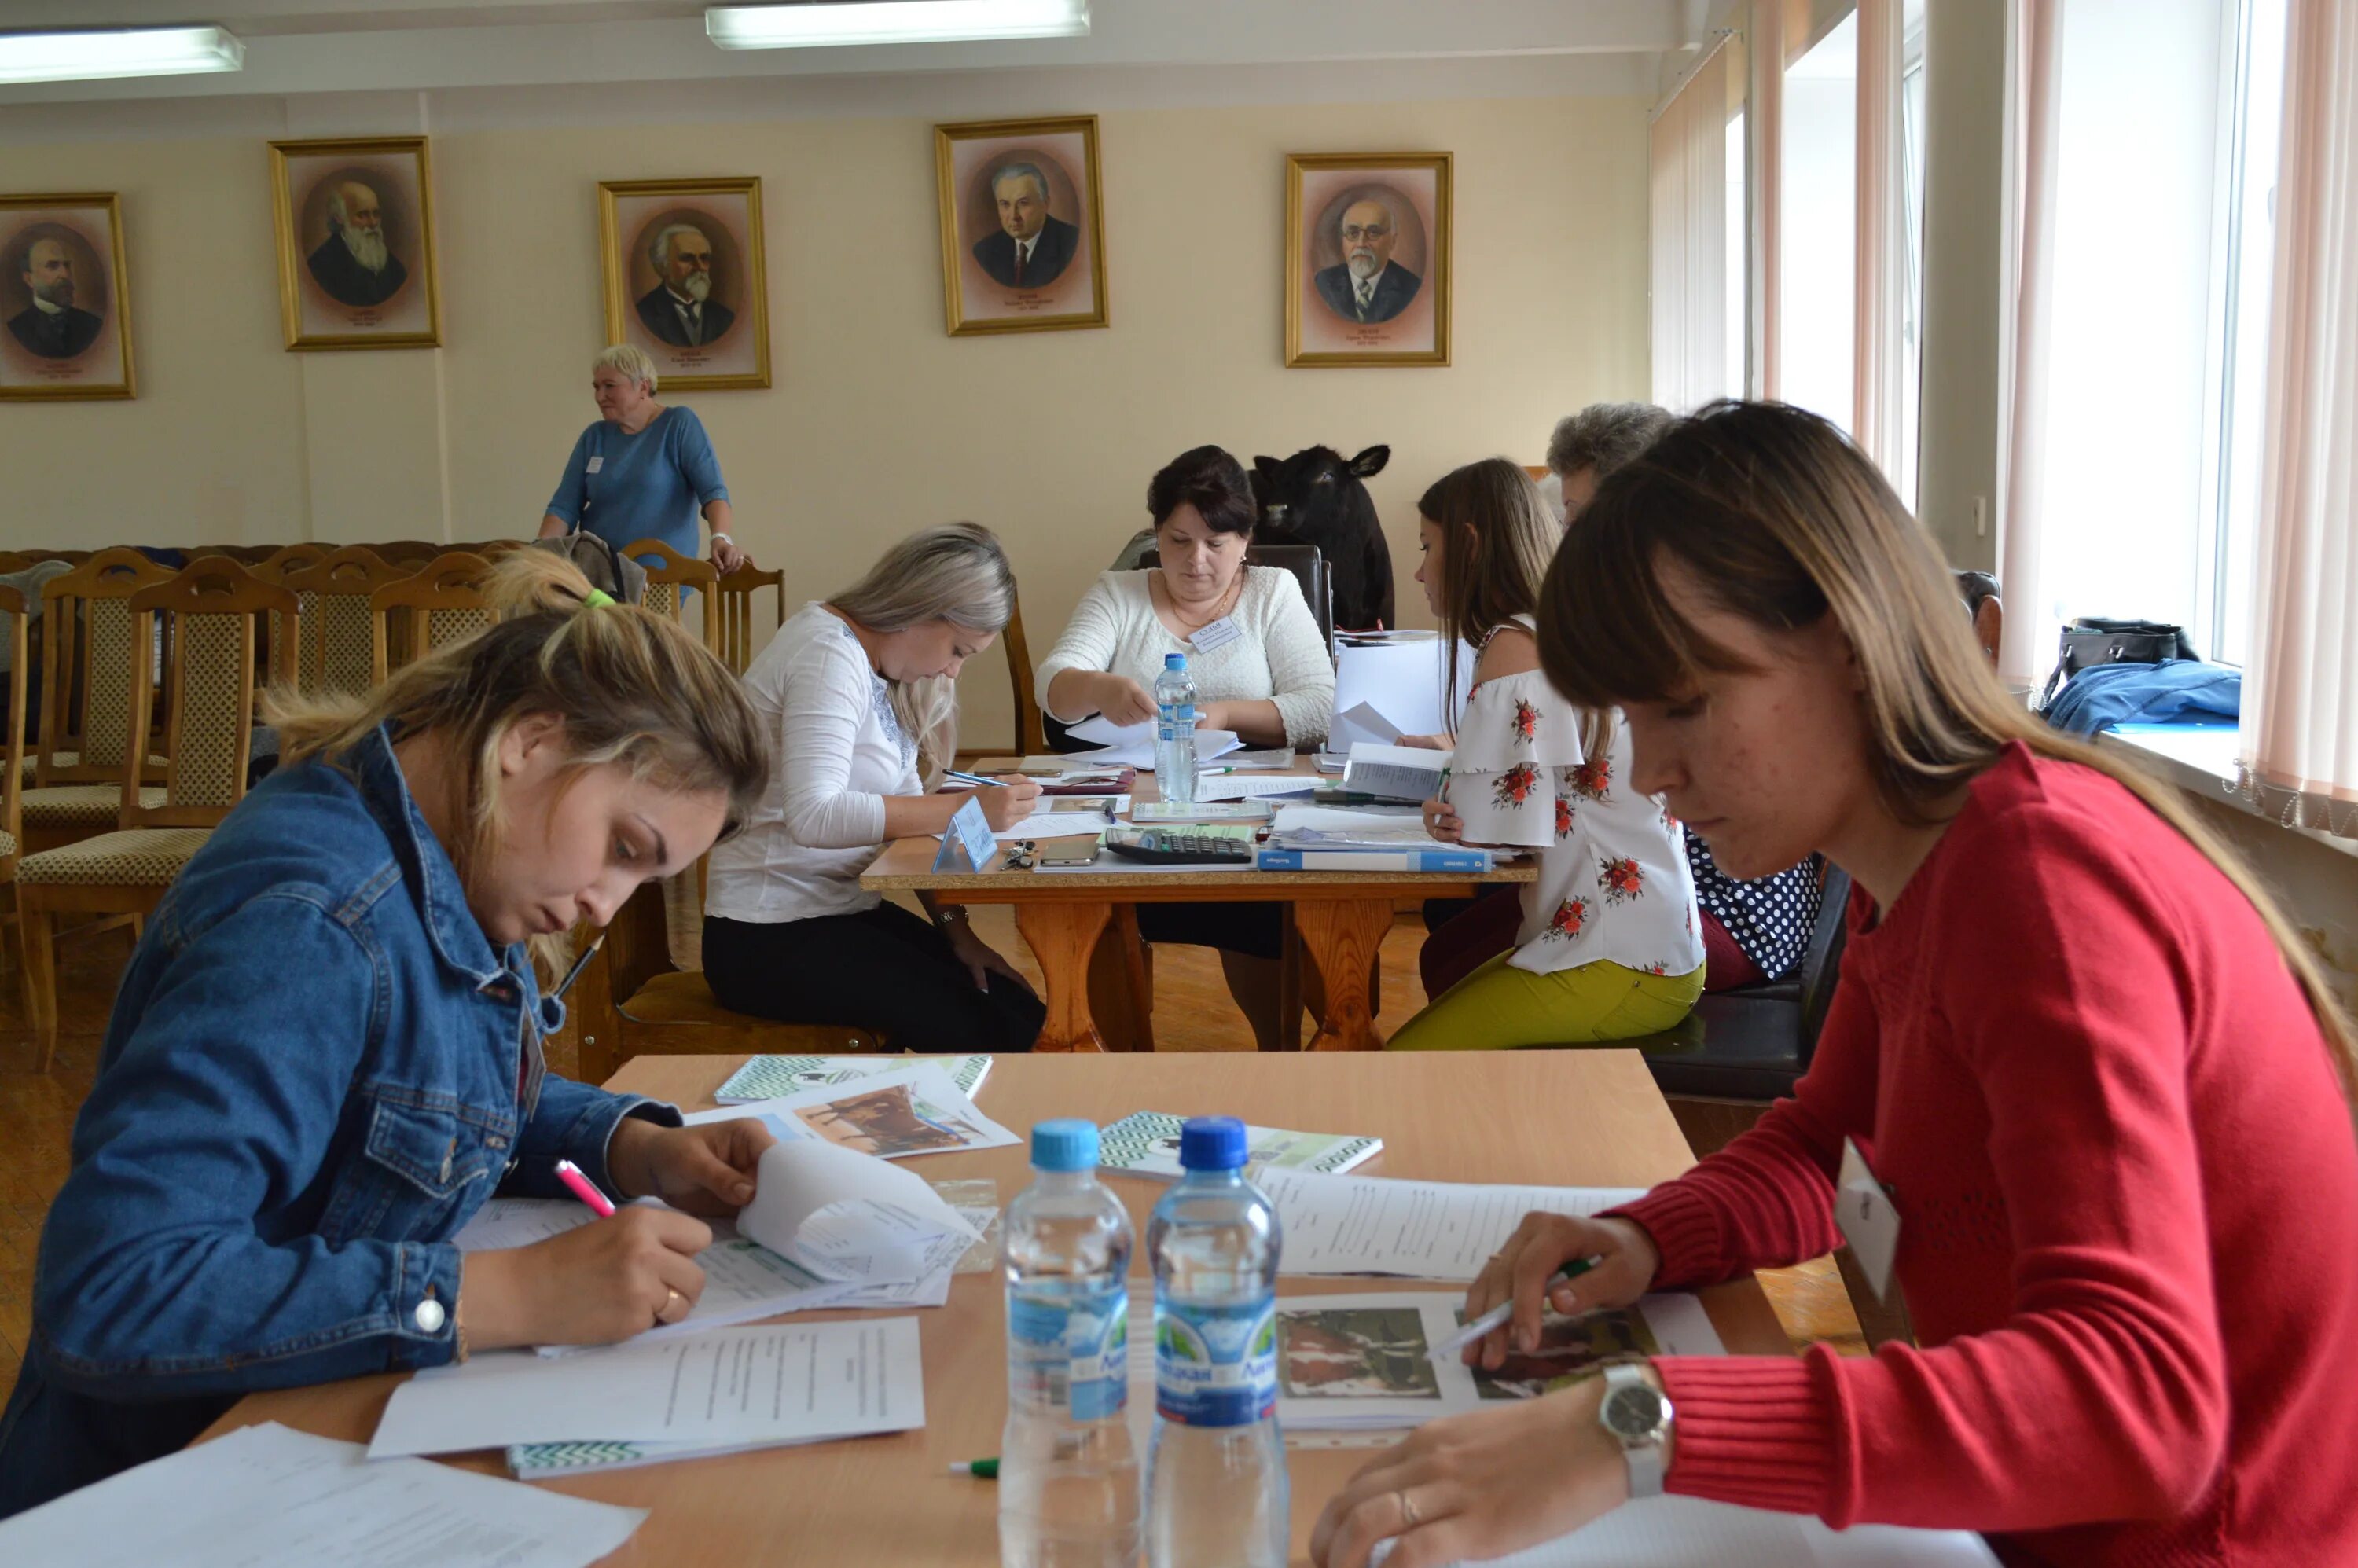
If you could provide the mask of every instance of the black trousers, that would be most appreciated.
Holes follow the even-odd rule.
[[[865,912],[776,923],[753,923],[708,916],[704,927],[704,972],[717,1000],[732,1011],[786,1022],[843,1025],[881,1031],[894,1049],[923,1053],[1028,1052],[1045,1021],[1044,1002],[1005,976],[992,975],[989,990],[979,989],[945,935],[927,920],[889,902]]]

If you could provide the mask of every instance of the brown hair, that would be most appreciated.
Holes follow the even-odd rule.
[[[1742,671],[1746,662],[1700,633],[1671,606],[1659,576],[1662,563],[1676,562],[1723,610],[1775,632],[1800,630],[1833,613],[1857,656],[1877,795],[1895,818],[1918,827],[1942,820],[1942,805],[2017,741],[2039,756],[2089,767],[2119,783],[2212,860],[2259,914],[2314,1012],[2351,1094],[2358,1095],[2358,1042],[2320,966],[2274,898],[2178,792],[2094,746],[2055,731],[2003,688],[1956,609],[1956,586],[1935,547],[1875,466],[1824,418],[1781,404],[1718,402],[1682,420],[1605,482],[1567,535],[1542,588],[1541,665],[1557,689],[1589,704],[1674,700],[1689,692],[1699,671]]]
[[[1518,615],[1535,615],[1551,560],[1563,534],[1531,480],[1520,466],[1501,456],[1462,466],[1435,481],[1420,498],[1417,511],[1442,534],[1440,633],[1446,649],[1445,693],[1458,690],[1458,648],[1461,641],[1477,643]],[[1609,714],[1585,714],[1581,727],[1584,747],[1591,754],[1603,750],[1610,739]]]
[[[499,826],[498,745],[514,724],[535,715],[554,715],[562,724],[575,771],[616,762],[669,789],[724,792],[730,804],[723,836],[737,830],[758,806],[772,774],[770,747],[760,722],[725,664],[671,620],[619,601],[590,605],[591,586],[578,569],[550,551],[521,550],[508,554],[487,574],[481,591],[503,618],[476,637],[435,651],[405,666],[373,692],[341,699],[308,697],[280,688],[266,704],[287,763],[337,758],[387,721],[402,735],[443,730],[460,774],[455,794],[466,810],[464,838],[445,847],[464,881],[496,847]]]

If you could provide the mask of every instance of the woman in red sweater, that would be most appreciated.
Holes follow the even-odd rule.
[[[1693,1288],[1824,1254],[1838,1244],[1835,1179],[1854,1142],[1897,1218],[1896,1270],[1920,1340],[1861,1358],[1662,1357],[1520,1405],[1433,1423],[1368,1467],[1325,1510],[1312,1553],[1323,1568],[1361,1568],[1378,1541],[1395,1539],[1391,1568],[1487,1558],[1564,1532],[1653,1489],[1824,1518],[1982,1530],[2010,1563],[2358,1564],[2358,1452],[2348,1407],[2358,1368],[2358,1153],[2350,1096],[2358,1070],[2351,1027],[2286,917],[2172,790],[2047,729],[1989,675],[1933,547],[1877,470],[1826,421],[1781,406],[1720,404],[1686,421],[1605,484],[1553,562],[1541,601],[1540,651],[1550,682],[1577,703],[1624,708],[1635,744],[1634,781],[1696,829],[1731,876],[1755,877],[1822,850],[1855,882],[1843,976],[1808,1076],[1748,1133],[1641,1200],[1595,1221],[1531,1215],[1470,1292],[1469,1314],[1512,1299],[1514,1322],[1471,1353],[1491,1363],[1536,1340],[1543,1294],[1563,1312],[1628,1303],[1649,1289]],[[1602,1262],[1551,1290],[1553,1271],[1582,1257]]]

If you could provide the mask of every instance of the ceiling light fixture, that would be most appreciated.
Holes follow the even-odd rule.
[[[1050,38],[1087,36],[1090,29],[1088,0],[811,0],[807,3],[711,6],[706,12],[708,36],[716,46],[732,49]]]
[[[31,82],[241,70],[244,47],[233,34],[216,26],[175,27],[0,33],[0,82]]]

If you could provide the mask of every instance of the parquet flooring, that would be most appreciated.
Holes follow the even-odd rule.
[[[62,968],[60,1046],[53,1071],[41,1075],[23,1002],[21,966],[10,930],[5,965],[0,968],[0,1399],[13,1385],[30,1329],[30,1289],[36,1244],[49,1202],[66,1173],[73,1117],[90,1084],[114,989],[130,948],[126,933],[108,933],[67,946]],[[1206,950],[1165,947],[1157,951],[1155,1023],[1161,1051],[1251,1050],[1251,1033],[1226,991],[1216,956]],[[1840,1279],[1829,1260],[1763,1275],[1764,1282],[1796,1348],[1823,1339],[1848,1353],[1863,1353],[1864,1344]],[[1384,1019],[1396,1023],[1425,1000],[1414,963],[1423,932],[1413,917],[1402,917],[1381,946]],[[1716,1108],[1676,1107],[1690,1141],[1702,1152],[1725,1142],[1748,1118]],[[1005,908],[977,910],[977,930],[1038,985],[1040,975]]]

